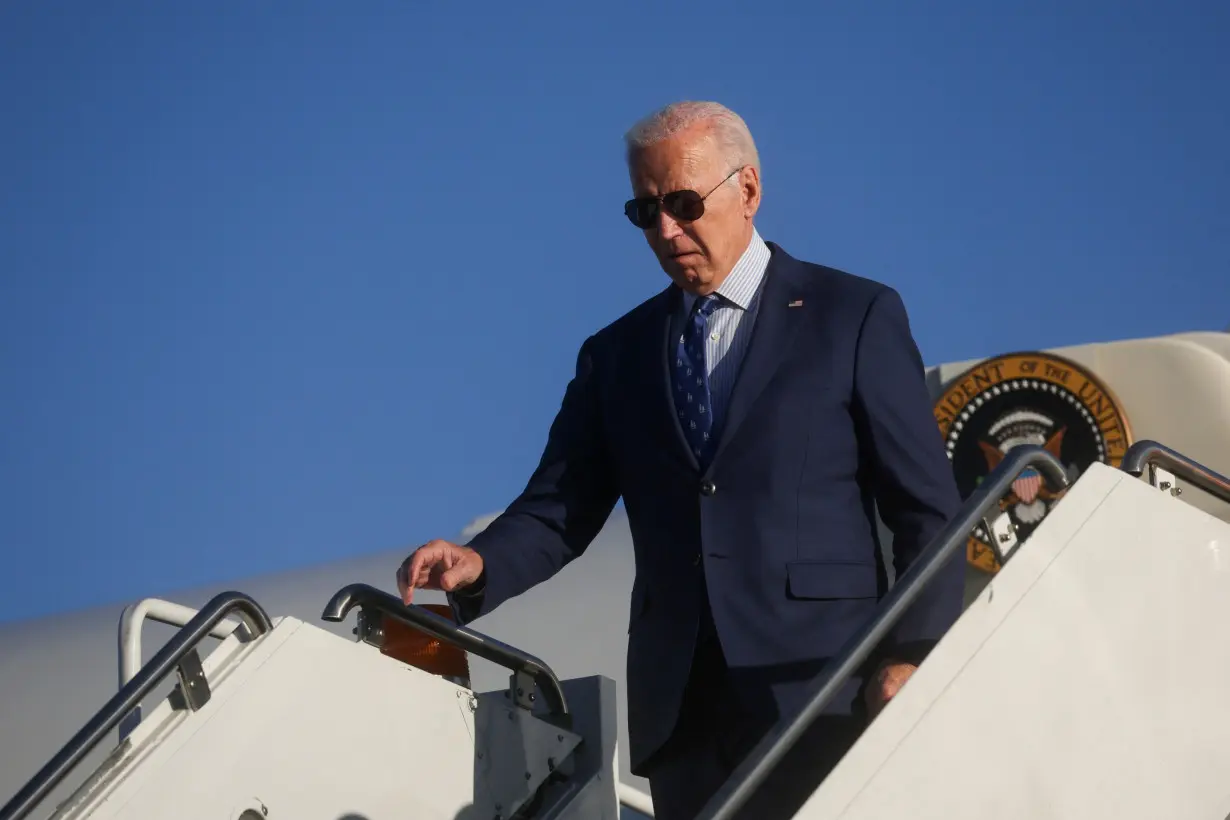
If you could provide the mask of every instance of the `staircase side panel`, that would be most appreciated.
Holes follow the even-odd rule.
[[[1230,700],[1225,695],[1230,673],[1230,524],[1125,475],[1095,464],[958,622],[938,649],[801,812],[800,818],[858,820],[896,816],[1038,820],[1154,820],[1160,817],[1225,817],[1230,807]]]
[[[164,703],[133,736],[137,744],[119,777],[73,814],[95,820],[163,817],[184,820],[235,818],[250,807],[271,818],[293,817],[299,820],[372,820],[389,816],[469,818],[475,804],[486,801],[474,792],[485,766],[475,758],[475,714],[470,691],[381,655],[377,650],[300,622],[283,622],[218,680],[210,701],[197,713],[180,712],[159,726],[167,707]]]

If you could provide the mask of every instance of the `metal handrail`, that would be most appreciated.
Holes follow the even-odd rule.
[[[1218,473],[1182,454],[1153,440],[1141,440],[1129,447],[1121,462],[1120,469],[1139,478],[1149,466],[1154,466],[1163,469],[1218,498],[1230,504],[1230,479]]]
[[[142,649],[142,629],[146,619],[177,627],[184,627],[199,611],[177,603],[155,598],[148,598],[127,606],[121,616],[118,632],[119,656],[119,689],[129,683],[141,668]],[[121,741],[141,722],[142,707],[139,702],[132,712],[120,721],[118,732]],[[209,637],[223,639],[242,627],[242,623],[225,618],[210,630]],[[241,640],[250,637],[246,631],[236,633]]]
[[[151,658],[149,662],[97,712],[94,716],[0,811],[0,820],[21,820],[53,790],[72,769],[184,659],[227,615],[234,611],[239,612],[252,635],[266,634],[272,627],[269,617],[253,599],[243,593],[231,591],[216,596]]]
[[[127,606],[121,616],[118,632],[119,656],[119,687],[124,686],[135,676],[141,666],[141,630],[146,620],[177,627],[184,627],[200,610],[157,598],[148,598]],[[240,626],[239,622],[225,618],[210,630],[209,636],[219,639],[225,639]]]
[[[804,708],[786,723],[780,723],[762,739],[721,788],[709,800],[696,820],[728,820],[733,817],[786,754],[872,653],[880,642],[943,567],[967,542],[969,533],[997,506],[1021,472],[1028,467],[1037,468],[1051,491],[1057,492],[1070,486],[1063,464],[1043,448],[1032,445],[1023,445],[1012,449],[963,504],[957,513],[894,585],[881,603],[879,613],[843,647],[821,672],[821,684]]]
[[[493,638],[455,624],[451,621],[416,605],[406,605],[398,598],[364,583],[354,583],[339,590],[328,602],[321,616],[325,621],[340,622],[354,606],[369,607],[440,640],[495,663],[516,673],[522,673],[531,677],[541,690],[548,708],[553,715],[567,717],[569,712],[562,686],[558,678],[546,663],[535,657]]]

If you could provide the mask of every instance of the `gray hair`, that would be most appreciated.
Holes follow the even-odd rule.
[[[712,135],[719,148],[731,164],[731,168],[747,165],[760,170],[758,153],[748,126],[738,114],[716,102],[681,101],[667,105],[639,121],[625,134],[626,158],[630,164],[636,152],[702,122],[710,124]]]

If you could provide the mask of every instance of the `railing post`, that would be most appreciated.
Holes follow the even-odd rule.
[[[1230,479],[1186,456],[1153,440],[1141,440],[1129,447],[1120,464],[1120,469],[1136,477],[1142,477],[1146,470],[1150,473],[1147,479],[1154,486],[1175,496],[1179,495],[1180,489],[1173,484],[1174,477],[1182,478],[1194,486],[1225,502],[1230,504]],[[1160,479],[1155,473],[1160,470],[1169,475]],[[1161,483],[1170,483],[1172,486],[1162,487]]]
[[[561,683],[553,671],[541,660],[495,639],[456,624],[419,606],[405,604],[398,598],[366,584],[354,583],[337,591],[327,604],[321,616],[324,621],[340,622],[353,606],[369,607],[434,637],[499,665],[517,674],[529,675],[542,691],[551,716],[556,720],[566,723],[570,720],[568,707]]]

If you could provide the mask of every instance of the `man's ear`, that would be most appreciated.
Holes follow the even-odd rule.
[[[741,170],[739,180],[745,218],[751,219],[757,213],[761,200],[761,183],[758,171],[751,165]]]

